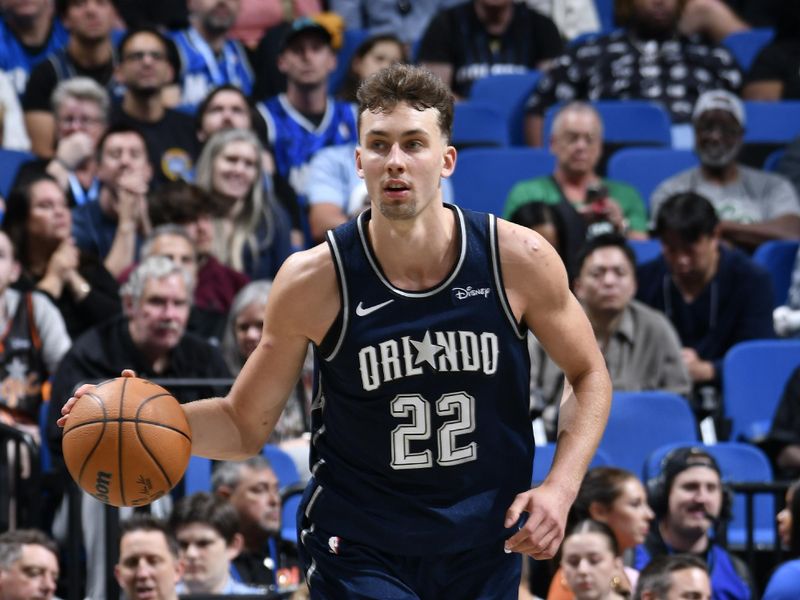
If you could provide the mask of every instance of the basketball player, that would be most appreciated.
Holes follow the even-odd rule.
[[[260,451],[295,385],[309,341],[314,344],[320,371],[313,410],[312,478],[303,499],[300,545],[312,598],[517,598],[522,553],[541,559],[553,556],[562,538],[567,513],[600,438],[610,405],[610,381],[589,323],[569,289],[563,266],[555,251],[534,232],[484,214],[471,213],[441,202],[440,179],[453,174],[457,153],[449,143],[454,105],[448,88],[428,71],[399,64],[374,75],[359,90],[360,143],[355,156],[357,170],[366,181],[373,208],[328,234],[328,243],[291,256],[278,273],[266,308],[263,335],[227,397],[184,404],[193,432],[193,453],[219,459],[242,459]],[[562,405],[558,449],[550,474],[542,485],[530,491],[533,444],[529,414],[529,366],[525,337],[530,327],[569,379]]]

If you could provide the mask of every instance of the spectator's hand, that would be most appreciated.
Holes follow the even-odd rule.
[[[79,251],[77,246],[71,237],[62,241],[49,259],[46,271],[45,276],[52,276],[62,281],[66,280],[67,277],[78,268],[79,262]]]
[[[87,133],[80,131],[76,131],[59,141],[55,154],[55,158],[68,170],[73,171],[93,155],[95,147],[93,140]]]
[[[536,559],[549,559],[555,555],[564,537],[567,514],[571,503],[565,499],[558,489],[546,483],[538,487],[517,495],[506,514],[505,527],[514,527],[523,512],[528,512],[528,518],[524,526],[504,543],[507,552],[517,552],[528,555]]]
[[[135,171],[129,171],[120,176],[117,185],[117,208],[119,223],[134,223],[140,230],[145,223],[150,224],[147,215],[147,200],[148,184],[146,179],[142,174]]]
[[[800,310],[794,310],[788,306],[784,305],[774,309],[773,316],[774,328],[777,335],[782,336],[788,336],[800,330]]]
[[[702,382],[714,380],[715,372],[713,363],[701,359],[693,348],[684,347],[682,350],[682,359],[693,382]]]
[[[84,384],[75,390],[72,397],[70,397],[64,405],[61,410],[62,417],[57,421],[57,425],[63,428],[67,422],[70,412],[79,398],[84,394],[93,390],[96,386],[93,384]],[[126,369],[121,372],[121,377],[136,377],[136,373],[132,370]]]

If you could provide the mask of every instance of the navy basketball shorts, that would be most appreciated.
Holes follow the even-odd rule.
[[[377,548],[346,540],[314,525],[302,532],[299,551],[312,600],[375,600],[437,600],[445,597],[451,600],[517,600],[521,574],[521,555],[516,553],[506,554],[503,549],[503,540],[455,554],[416,556],[399,556],[384,552]]]

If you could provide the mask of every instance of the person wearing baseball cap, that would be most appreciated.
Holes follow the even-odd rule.
[[[677,447],[667,453],[661,461],[660,472],[647,483],[648,501],[656,516],[650,533],[642,546],[636,548],[634,568],[641,570],[656,556],[686,553],[702,558],[708,564],[711,578],[712,600],[747,600],[752,597],[753,583],[747,566],[723,547],[716,538],[718,526],[731,518],[731,494],[723,485],[719,464],[712,455],[700,446]]]
[[[354,106],[350,103],[336,100],[329,93],[329,78],[336,67],[337,59],[332,43],[333,39],[330,30],[314,19],[304,17],[294,20],[286,30],[279,45],[277,68],[286,76],[286,91],[258,103],[257,108],[264,118],[267,128],[267,136],[275,159],[275,177],[288,183],[300,200],[299,205],[305,205],[306,182],[309,162],[320,148],[357,141],[356,115]],[[303,234],[309,230],[304,211],[291,209],[294,245],[304,246]]]
[[[695,150],[701,165],[682,172],[662,182],[653,193],[650,203],[651,215],[654,222],[661,204],[671,195],[691,191],[701,194],[711,201],[720,218],[720,234],[723,239],[750,251],[767,240],[800,237],[800,199],[791,183],[783,176],[746,166],[736,161],[743,146],[746,124],[746,114],[742,101],[729,91],[719,89],[705,92],[697,99],[692,116],[695,140]]]

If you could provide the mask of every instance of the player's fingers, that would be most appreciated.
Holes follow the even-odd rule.
[[[122,370],[121,375],[123,377],[135,378],[136,374],[134,370],[130,369],[126,369]]]
[[[510,506],[507,510],[504,523],[505,528],[509,528],[515,525],[518,521],[523,511],[525,511],[528,504],[528,497],[524,494],[518,494]]]

